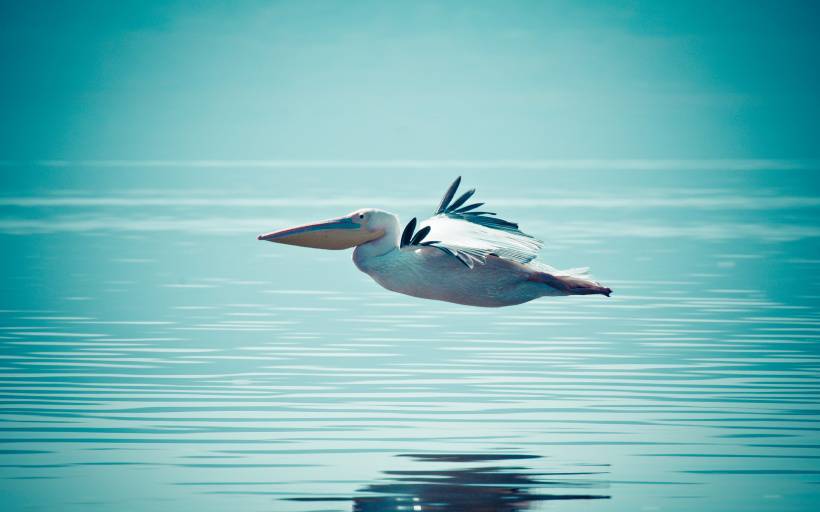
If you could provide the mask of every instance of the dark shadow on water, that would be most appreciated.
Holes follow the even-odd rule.
[[[537,502],[556,500],[575,500],[608,499],[608,495],[586,492],[590,489],[606,486],[606,482],[589,478],[602,472],[543,472],[521,465],[518,461],[539,458],[531,455],[515,454],[409,454],[401,456],[425,463],[448,463],[449,468],[387,471],[385,482],[370,484],[358,490],[362,495],[349,498],[337,497],[292,498],[297,501],[353,501],[353,512],[379,512],[416,510],[442,512],[511,512],[528,510]],[[500,461],[517,461],[514,463],[482,465],[477,464]],[[453,463],[463,463],[470,466],[452,468]],[[578,492],[568,491],[576,488]]]

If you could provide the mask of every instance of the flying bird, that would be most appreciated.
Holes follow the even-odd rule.
[[[345,216],[259,235],[258,240],[315,248],[339,250],[354,247],[353,260],[358,269],[367,274],[386,289],[411,296],[473,306],[496,307],[520,304],[545,296],[588,295],[593,294],[610,295],[612,290],[586,277],[587,269],[558,270],[535,260],[543,242],[519,230],[518,224],[497,217],[495,213],[481,210],[484,203],[468,203],[476,191],[472,189],[456,197],[461,180],[460,176],[450,186],[432,217],[420,222],[411,218],[402,231],[398,216],[384,210],[369,208],[357,210]]]

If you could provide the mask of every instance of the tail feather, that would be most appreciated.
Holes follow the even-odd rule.
[[[530,280],[546,284],[569,295],[578,295],[601,294],[609,297],[612,292],[610,288],[603,286],[599,283],[569,272],[572,271],[566,271],[562,273],[568,275],[556,275],[545,272],[536,272],[530,278]]]

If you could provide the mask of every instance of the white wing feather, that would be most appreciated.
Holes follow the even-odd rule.
[[[496,229],[480,224],[442,213],[434,216],[422,222],[420,227],[430,226],[430,232],[426,239],[434,242],[432,246],[448,249],[457,255],[467,266],[471,267],[477,262],[483,264],[487,256],[492,255],[521,263],[526,263],[534,259],[544,243],[517,230],[508,230]]]

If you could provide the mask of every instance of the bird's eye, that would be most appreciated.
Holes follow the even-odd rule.
[[[362,219],[364,218],[364,214],[359,214],[359,218]]]

